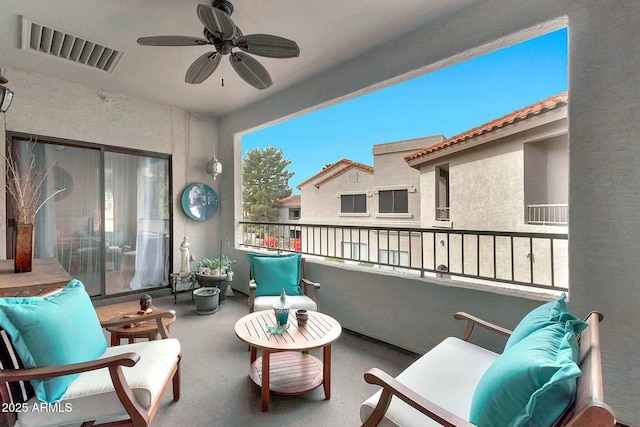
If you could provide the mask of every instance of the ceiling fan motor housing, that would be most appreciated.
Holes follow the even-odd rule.
[[[232,39],[226,40],[212,33],[205,27],[203,31],[204,37],[215,47],[216,51],[224,55],[227,55],[231,53],[234,46],[234,42]],[[235,38],[242,36],[242,34],[238,28],[236,33]]]
[[[223,11],[229,15],[232,15],[234,8],[231,2],[230,2],[226,0],[214,0],[212,3],[212,7],[216,8]]]

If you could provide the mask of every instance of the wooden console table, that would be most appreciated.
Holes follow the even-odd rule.
[[[68,272],[63,268],[55,258],[45,258],[43,259],[33,259],[32,272],[24,273],[14,273],[14,259],[0,260],[0,297],[11,297],[38,296],[63,287],[72,279]]]

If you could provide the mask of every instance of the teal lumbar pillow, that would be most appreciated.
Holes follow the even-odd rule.
[[[107,343],[95,310],[83,284],[77,280],[72,280],[60,292],[46,297],[0,298],[0,324],[8,333],[17,352],[26,368],[44,367],[83,362],[95,359],[102,355],[106,349]],[[63,397],[68,387],[79,374],[74,374],[50,379],[31,381],[38,399],[50,403],[58,401]]]
[[[302,259],[301,254],[285,254],[281,255],[261,254],[256,254],[248,253],[247,256],[249,261],[251,274],[257,285],[255,296],[276,296],[280,295],[283,289],[287,295],[303,295],[302,290],[300,288],[300,267]]]
[[[584,330],[588,324],[569,312],[565,300],[567,295],[563,292],[558,300],[549,302],[538,307],[529,312],[518,324],[511,334],[505,345],[505,351],[535,331],[551,325],[560,324],[571,328],[576,335]]]
[[[561,417],[573,400],[576,390],[576,380],[582,374],[577,364],[578,356],[578,345],[575,333],[559,323],[536,330],[508,349],[495,360],[480,380],[474,392],[469,419],[471,423],[481,427],[527,426],[551,426]]]

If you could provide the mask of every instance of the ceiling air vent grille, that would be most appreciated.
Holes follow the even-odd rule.
[[[33,21],[23,17],[22,36],[22,49],[28,51],[79,64],[112,73],[124,53],[116,50],[54,28]]]

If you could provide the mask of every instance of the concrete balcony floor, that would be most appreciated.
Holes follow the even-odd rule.
[[[235,336],[234,327],[236,321],[248,312],[245,295],[235,291],[235,296],[226,298],[216,313],[209,315],[200,315],[195,312],[195,306],[188,293],[179,294],[175,306],[173,296],[154,297],[154,305],[166,309],[175,309],[178,319],[171,327],[171,335],[179,339],[183,348],[181,400],[175,403],[171,399],[171,391],[167,392],[152,424],[157,427],[196,426],[227,426],[279,425],[283,426],[306,425],[334,427],[340,425],[360,425],[359,410],[361,403],[378,389],[364,382],[363,375],[369,368],[378,367],[395,376],[418,357],[417,355],[365,338],[344,330],[342,335],[332,348],[332,376],[331,399],[325,401],[322,386],[302,395],[295,396],[271,394],[271,404],[268,412],[261,412],[260,389],[249,380],[249,352],[246,345]],[[321,351],[315,350],[311,353],[321,359]]]

